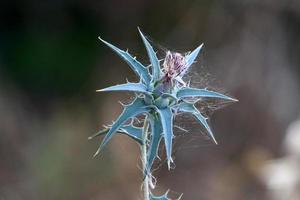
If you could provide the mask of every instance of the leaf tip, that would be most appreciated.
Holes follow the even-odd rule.
[[[138,26],[138,30],[141,37],[144,42],[145,44],[145,42],[148,43],[148,41],[139,27]]]
[[[204,45],[204,43],[202,43],[196,48],[200,50],[201,50]]]
[[[234,98],[231,98],[231,101],[235,102],[239,102],[239,100]]]
[[[106,90],[104,89],[100,89],[96,90],[96,92],[102,92]]]
[[[168,167],[169,172],[171,168],[171,161],[169,159],[167,163]]]
[[[98,39],[103,42],[106,42],[100,37],[102,36],[98,36]]]
[[[225,100],[227,100],[235,103],[238,102],[239,102],[239,100],[235,98],[227,96],[226,96]]]
[[[94,159],[99,153],[100,151],[100,147],[95,153],[93,156]]]
[[[213,134],[210,129],[209,131],[208,129],[209,135],[209,136],[215,145],[218,145],[218,143]]]
[[[172,158],[171,156],[170,159],[169,157],[167,163],[169,172],[172,168],[171,165],[171,163],[175,163],[174,162]]]
[[[112,45],[103,39],[99,36],[98,35],[98,39],[102,42],[108,46],[112,48],[111,45],[112,47]]]
[[[141,30],[139,26],[137,26],[137,28],[139,32],[139,33],[143,35]]]
[[[218,145],[218,143],[214,137],[213,138],[213,142],[216,144],[214,145]]]
[[[178,198],[177,200],[181,200],[183,195],[182,193]]]

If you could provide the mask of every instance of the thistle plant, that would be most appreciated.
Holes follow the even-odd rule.
[[[173,124],[174,119],[178,114],[185,113],[192,115],[205,129],[208,135],[215,144],[217,144],[216,140],[207,122],[208,118],[204,114],[199,111],[195,105],[199,101],[204,101],[209,98],[217,99],[229,102],[235,102],[235,99],[220,93],[206,89],[192,88],[189,83],[184,81],[183,77],[188,71],[194,62],[203,45],[203,43],[194,50],[184,55],[176,52],[167,51],[164,60],[159,60],[155,51],[143,33],[138,29],[146,49],[151,63],[147,67],[138,61],[135,57],[100,38],[99,39],[126,62],[139,78],[139,82],[135,83],[130,82],[105,88],[97,91],[99,92],[122,91],[129,91],[134,93],[134,99],[129,105],[123,105],[123,111],[117,119],[112,124],[90,137],[90,139],[100,135],[106,134],[94,156],[98,155],[105,145],[109,142],[112,137],[118,133],[124,134],[135,140],[140,145],[143,170],[143,195],[145,200],[169,200],[167,193],[158,197],[153,195],[150,189],[154,189],[155,185],[152,180],[152,165],[157,157],[159,147],[162,140],[164,144],[168,168],[170,171],[170,166],[173,161],[172,156]],[[140,115],[144,115],[143,121],[143,127],[135,126],[134,119]]]

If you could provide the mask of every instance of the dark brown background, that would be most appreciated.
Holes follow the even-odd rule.
[[[244,1],[236,0],[220,1],[212,0],[190,1],[102,0],[76,0],[16,1],[2,0],[0,4],[0,199],[7,200],[80,200],[84,199],[123,200],[140,199],[139,149],[134,142],[123,136],[116,136],[99,158],[91,159],[101,140],[88,141],[87,137],[106,124],[114,120],[122,110],[117,100],[127,100],[130,94],[99,94],[94,91],[110,85],[124,82],[126,78],[136,80],[134,75],[126,65],[96,38],[100,36],[122,48],[127,48],[143,62],[148,63],[145,50],[136,30],[139,25],[161,51],[161,45],[169,49],[185,52],[204,42],[204,50],[190,73],[194,85],[223,91],[239,99],[238,103],[217,111],[211,116],[210,123],[220,145],[215,146],[200,133],[200,126],[189,118],[180,118],[180,123],[191,131],[191,135],[177,136],[174,158],[177,167],[169,173],[163,164],[155,173],[158,178],[157,194],[161,194],[169,188],[171,196],[175,197],[183,193],[186,200],[246,200],[277,199],[266,181],[264,170],[270,160],[288,156],[283,146],[288,125],[299,118],[300,84],[299,56],[300,46],[300,2],[296,0],[252,0]]]

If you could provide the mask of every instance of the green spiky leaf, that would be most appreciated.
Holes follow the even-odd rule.
[[[187,55],[185,56],[186,60],[186,70],[188,70],[188,69],[195,61],[195,60],[197,57],[199,53],[203,46],[203,42],[201,45],[197,47],[197,48]],[[185,74],[184,71],[183,74]]]
[[[155,115],[149,114],[148,117],[150,123],[151,129],[151,135],[150,144],[147,157],[147,163],[146,170],[145,174],[148,174],[150,171],[154,161],[157,156],[159,145],[160,141],[161,141],[163,129],[162,128],[161,122],[158,115],[154,114]]]
[[[138,29],[140,34],[147,51],[149,59],[150,59],[152,70],[152,76],[153,80],[151,81],[157,81],[160,77],[161,72],[160,65],[159,61],[153,48],[149,42],[143,34],[139,28]]]
[[[107,134],[109,130],[109,128],[106,128],[102,129],[96,133],[88,137],[89,140],[93,139],[99,136]]]
[[[173,116],[172,109],[169,107],[165,107],[167,108],[161,109],[157,108],[157,111],[159,114],[163,130],[163,135],[166,149],[166,153],[168,162],[168,166],[170,170],[170,162],[172,162],[171,154],[172,152],[172,148],[173,130]]]
[[[167,93],[164,93],[160,96],[163,98],[170,98],[170,100],[175,101],[179,100],[177,98],[177,97],[171,94]]]
[[[143,128],[137,127],[131,124],[127,125],[123,125],[120,129],[120,132],[125,134],[127,135],[138,142],[141,145],[143,145],[143,138],[142,140],[143,134]]]
[[[160,196],[156,196],[152,194],[150,194],[150,200],[170,200],[167,195],[168,195],[168,190],[164,195]],[[178,200],[181,198],[180,196]]]
[[[148,69],[146,68],[138,61],[127,52],[124,51],[111,44],[99,37],[98,37],[101,41],[109,47],[118,55],[124,60],[139,77],[144,82],[147,84],[151,81],[151,76],[149,73]]]
[[[137,127],[131,124],[127,125],[125,125],[121,126],[121,127],[117,132],[124,134],[130,137],[140,144],[142,145],[143,144],[142,137],[143,129],[139,127]],[[88,138],[90,140],[98,136],[104,135],[108,133],[110,129],[111,128],[105,128],[101,130]]]
[[[152,196],[151,195],[150,200],[170,200],[167,196],[163,195],[164,196]]]
[[[217,92],[211,91],[206,89],[190,88],[183,88],[179,90],[178,91],[176,95],[178,97],[176,98],[194,97],[211,98],[215,98],[230,101],[237,101],[237,100],[222,94]]]
[[[127,91],[140,92],[148,95],[152,95],[151,94],[147,89],[146,85],[141,83],[125,83],[127,84],[122,84],[108,87],[103,89],[97,90],[97,92],[115,91]]]
[[[124,110],[123,111],[118,118],[112,125],[110,129],[104,138],[100,146],[94,156],[96,156],[101,150],[109,141],[124,123],[128,120],[142,113],[148,112],[150,108],[146,105],[145,106],[144,100],[140,98],[136,98],[131,104],[125,106]]]
[[[209,136],[214,142],[216,145],[217,143],[217,142],[207,122],[207,118],[204,117],[201,113],[194,105],[189,103],[184,102],[179,105],[179,112],[186,112],[192,114],[197,120],[200,124],[204,126],[204,127],[207,131]]]

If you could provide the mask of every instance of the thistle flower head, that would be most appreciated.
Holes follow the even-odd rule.
[[[182,77],[186,71],[187,67],[186,57],[181,54],[180,53],[167,51],[166,56],[164,60],[163,67],[164,76],[166,76],[172,79],[174,79],[178,76]]]

